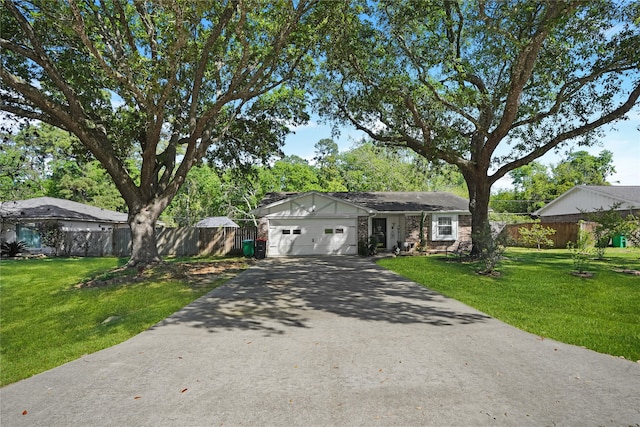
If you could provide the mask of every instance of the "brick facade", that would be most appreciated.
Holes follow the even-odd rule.
[[[258,239],[268,240],[269,236],[268,233],[269,235],[268,221],[266,217],[264,217],[260,219],[258,223],[257,238]]]
[[[367,242],[368,242],[369,235],[368,230],[368,217],[366,216],[359,216],[357,219],[357,234],[358,242],[362,241]]]
[[[420,233],[419,233],[421,217],[420,215],[405,216],[405,241],[411,244],[412,248],[418,245],[420,241]],[[427,218],[425,218],[424,234],[426,238],[429,232]]]
[[[458,241],[471,241],[472,219],[472,215],[458,215]]]
[[[426,214],[424,222],[424,236],[427,241],[427,250],[443,251],[455,245],[458,241],[471,241],[471,215],[458,215],[458,237],[457,241],[446,241],[431,240],[431,234],[432,214]],[[420,242],[420,227],[421,215],[410,215],[405,218],[405,241],[411,244],[413,250]]]

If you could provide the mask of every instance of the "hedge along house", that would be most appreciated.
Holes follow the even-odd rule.
[[[414,251],[420,241],[420,224],[423,223],[423,234],[427,251],[443,251],[456,245],[457,241],[470,240],[471,228],[471,217],[468,207],[468,200],[446,192],[334,192],[328,193],[308,192],[304,193],[269,193],[251,213],[260,219],[259,223],[258,238],[268,240],[267,256],[328,255],[357,255],[359,241],[368,241],[370,236],[375,236],[381,250],[390,250],[398,246],[402,250]]]

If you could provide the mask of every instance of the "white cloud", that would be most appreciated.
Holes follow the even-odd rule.
[[[291,125],[287,124],[289,128],[292,132],[297,132],[320,127],[319,123],[314,121],[310,121],[305,124],[299,125]]]

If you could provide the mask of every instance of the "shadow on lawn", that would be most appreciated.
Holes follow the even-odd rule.
[[[567,250],[563,252],[551,251],[544,250],[540,251],[531,250],[530,252],[510,253],[505,259],[507,265],[511,262],[519,267],[519,269],[528,270],[553,271],[556,273],[569,273],[574,270],[572,254]],[[589,267],[593,270],[611,270],[615,268],[629,268],[640,267],[640,262],[631,258],[626,258],[614,256],[609,252],[601,259],[597,258],[594,253],[589,259]]]
[[[309,315],[312,310],[365,321],[396,323],[418,323],[439,326],[447,326],[485,321],[489,317],[477,312],[452,310],[446,298],[380,267],[369,260],[353,257],[266,259],[246,271],[227,284],[196,301],[154,327],[186,322],[195,327],[206,328],[211,331],[234,329],[263,330],[268,334],[282,334],[287,327],[303,328],[312,327]]]

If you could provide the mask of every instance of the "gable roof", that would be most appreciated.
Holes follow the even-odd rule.
[[[267,193],[256,210],[283,201],[303,195],[313,193],[329,197],[374,211],[383,212],[442,212],[459,211],[468,212],[469,201],[452,193],[440,192],[332,192],[322,193],[318,192],[300,193],[293,193],[280,192],[276,193]]]
[[[557,214],[554,212],[562,207],[564,213],[580,213],[580,209],[584,210],[587,206],[580,207],[574,205],[580,202],[584,203],[584,200],[577,200],[581,193],[592,200],[597,199],[601,201],[607,200],[607,206],[600,206],[603,208],[607,208],[617,203],[621,204],[620,209],[640,208],[640,186],[601,186],[579,185],[568,190],[541,208],[533,213],[540,216]],[[562,206],[568,203],[572,203],[570,206]],[[571,199],[576,199],[573,203]]]
[[[207,228],[228,227],[239,228],[239,225],[237,224],[229,218],[225,216],[216,216],[214,217],[208,217],[203,219],[196,223],[195,227],[202,228]]]
[[[128,215],[126,214],[71,201],[49,197],[32,198],[32,199],[2,202],[0,205],[0,218],[7,219],[26,220],[30,221],[37,220],[61,220],[116,223],[127,223]]]
[[[632,203],[640,206],[640,186],[590,186],[584,185],[578,187],[584,190],[602,194],[615,198],[623,202]]]

